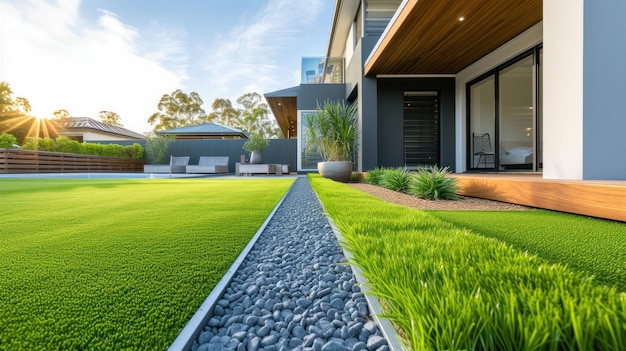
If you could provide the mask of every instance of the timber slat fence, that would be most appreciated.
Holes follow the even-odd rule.
[[[6,149],[0,148],[0,173],[49,173],[56,172],[60,173],[71,172],[143,172],[144,159],[133,159],[76,154],[13,149]]]

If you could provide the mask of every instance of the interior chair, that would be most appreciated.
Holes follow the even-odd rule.
[[[489,133],[485,133],[481,134],[472,133],[473,141],[473,155],[479,157],[477,162],[475,168],[479,167],[481,160],[485,159],[484,160],[484,168],[487,168],[487,157],[491,156],[494,163],[495,163],[495,153],[492,147]]]

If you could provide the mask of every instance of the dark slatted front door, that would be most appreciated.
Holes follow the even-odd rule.
[[[413,167],[427,165],[439,165],[439,104],[437,92],[404,92],[404,129],[403,133],[404,143],[404,161],[406,167]]]

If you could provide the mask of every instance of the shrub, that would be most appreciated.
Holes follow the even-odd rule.
[[[359,172],[352,172],[350,176],[349,182],[352,183],[361,183],[363,180],[363,174]]]
[[[47,138],[38,138],[38,150],[42,151],[55,152],[56,152],[56,144],[54,140],[55,139]]]
[[[38,150],[38,138],[32,137],[27,137],[23,145],[22,144],[22,149],[29,150]]]
[[[132,145],[126,146],[125,147],[125,153],[126,157],[134,159],[142,159],[144,155],[144,149],[141,145],[137,143],[133,143]]]
[[[2,133],[1,135],[0,133],[0,148],[14,148],[14,145],[17,145],[18,142],[16,137],[11,134]]]
[[[384,173],[384,168],[378,168],[378,167],[374,169],[367,172],[367,174],[365,178],[365,182],[369,184],[379,186],[381,182],[383,173]]]
[[[83,142],[81,145],[83,154],[93,155],[104,156],[104,146],[100,144],[91,143]]]
[[[432,200],[455,200],[460,197],[456,194],[458,188],[456,185],[456,179],[448,177],[448,167],[441,168],[436,166],[431,168],[419,167],[417,174],[411,175],[407,192],[412,195],[422,198]]]
[[[80,154],[82,150],[81,147],[80,143],[77,141],[64,136],[61,136],[56,139],[56,151],[65,153],[69,153]]]
[[[126,157],[126,154],[123,146],[118,144],[108,144],[103,146],[103,151],[102,149],[103,156],[112,157]]]
[[[152,134],[146,138],[146,148],[147,160],[149,164],[165,164],[170,145],[176,138],[174,135],[169,135],[161,136]]]
[[[85,142],[81,143],[64,136],[60,136],[55,140],[48,138],[37,138],[31,137],[27,138],[22,148],[26,150],[33,150],[92,155],[112,157],[143,159],[144,148],[138,143],[128,146],[124,146],[117,144],[101,144]]]
[[[399,192],[407,192],[409,184],[410,174],[409,170],[405,167],[399,167],[397,168],[393,168],[387,169],[383,172],[381,181],[380,185],[388,189]]]

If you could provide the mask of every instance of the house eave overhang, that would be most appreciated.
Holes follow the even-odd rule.
[[[300,86],[289,88],[269,93],[263,94],[283,134],[287,138],[294,138],[298,136],[297,119],[297,94]]]
[[[364,75],[371,76],[398,74],[455,74],[462,70],[542,20],[543,16],[543,0],[481,0],[463,1],[441,0],[404,1],[364,64]]]

